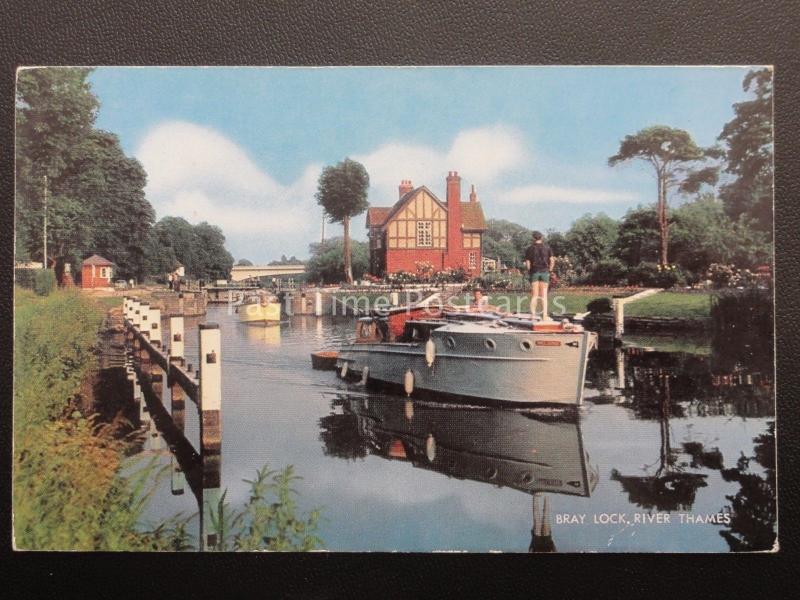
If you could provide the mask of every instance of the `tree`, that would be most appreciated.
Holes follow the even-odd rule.
[[[237,266],[253,266],[253,262],[245,258],[240,258],[236,263]]]
[[[633,135],[627,135],[620,144],[619,152],[608,159],[609,167],[633,159],[642,160],[650,164],[655,171],[657,183],[657,205],[656,209],[660,236],[660,250],[659,261],[662,266],[668,264],[668,251],[669,225],[667,215],[667,199],[670,188],[678,187],[680,191],[688,193],[698,191],[702,184],[716,184],[718,177],[718,168],[704,164],[708,159],[721,157],[721,150],[714,148],[702,148],[697,146],[686,131],[665,126],[656,125],[642,130]]]
[[[353,280],[353,271],[351,258],[350,219],[366,210],[368,205],[367,198],[367,192],[369,185],[369,177],[363,165],[348,158],[333,166],[325,167],[319,179],[316,197],[318,203],[324,208],[330,223],[339,222],[343,224],[344,232],[344,243],[343,247],[345,280],[351,284]]]
[[[634,267],[643,262],[657,262],[660,250],[658,217],[655,205],[644,207],[640,206],[629,210],[619,223],[618,230],[618,236],[613,249],[613,254],[629,267]]]
[[[193,226],[181,217],[164,217],[155,225],[148,249],[147,263],[149,273],[153,275],[162,275],[172,270],[178,260],[184,265],[187,274],[197,278],[208,279],[227,278],[233,265],[233,258],[224,246],[225,238],[220,228],[204,222]]]
[[[315,243],[310,245],[311,256],[306,265],[306,272],[309,281],[314,282],[335,283],[340,280],[342,270],[344,266],[344,241],[342,237],[326,239],[323,243]],[[352,257],[352,268],[354,276],[359,279],[369,270],[369,251],[367,242],[352,241],[351,245]]]
[[[499,258],[504,265],[516,267],[523,264],[525,251],[531,240],[531,231],[522,225],[501,219],[489,219],[487,223],[487,228],[483,235],[482,255],[489,258]]]
[[[735,117],[725,125],[718,139],[724,142],[727,147],[725,172],[734,176],[735,180],[721,187],[720,193],[727,215],[736,220],[743,216],[752,220],[757,228],[770,234],[772,230],[773,150],[772,71],[768,68],[750,72],[744,77],[743,88],[746,92],[753,91],[756,98],[733,105]]]
[[[611,257],[612,250],[617,239],[618,231],[617,222],[603,213],[595,215],[586,214],[575,221],[565,236],[565,240],[569,255],[576,267],[585,271],[590,270],[593,264]]]

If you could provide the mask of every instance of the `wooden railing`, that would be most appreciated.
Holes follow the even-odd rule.
[[[191,364],[186,364],[184,353],[184,320],[182,316],[170,316],[169,344],[164,344],[161,323],[161,311],[134,297],[125,296],[123,305],[126,333],[128,379],[132,381],[133,399],[139,406],[140,421],[145,424],[153,420],[169,445],[173,460],[171,487],[173,495],[183,494],[186,482],[195,496],[199,507],[200,549],[205,550],[216,545],[218,534],[210,516],[220,501],[221,471],[221,339],[219,326],[212,323],[200,324],[198,330],[200,357],[199,371],[193,371]],[[196,404],[200,418],[199,451],[184,436],[186,396]],[[164,374],[170,393],[170,411],[164,404]]]

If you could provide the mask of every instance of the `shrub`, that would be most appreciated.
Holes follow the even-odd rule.
[[[578,275],[570,259],[566,256],[559,256],[555,258],[553,272],[560,285],[572,285],[576,283],[578,279]]]
[[[15,268],[14,272],[15,284],[28,289],[34,289],[35,286],[36,276],[42,269],[22,268]]]
[[[673,287],[678,284],[685,282],[685,277],[680,268],[675,265],[668,265],[662,266],[655,263],[641,263],[628,272],[627,280],[629,284],[644,287],[660,287],[666,289]]]
[[[50,294],[56,287],[56,279],[54,271],[50,269],[42,269],[37,272],[35,276],[34,286],[34,290],[37,295],[46,296]]]
[[[593,314],[608,313],[612,311],[612,302],[610,298],[606,297],[597,298],[589,302],[585,308]]]
[[[620,260],[616,259],[604,259],[598,261],[591,266],[589,276],[589,282],[595,285],[617,285],[625,276],[626,272],[626,268]]]

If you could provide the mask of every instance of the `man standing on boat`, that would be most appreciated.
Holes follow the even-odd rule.
[[[542,305],[542,320],[547,321],[551,320],[548,315],[548,290],[550,279],[550,275],[555,263],[555,259],[548,245],[544,243],[542,232],[534,231],[532,235],[532,243],[525,252],[525,260],[529,273],[529,280],[531,284],[531,315],[535,320],[537,302],[540,298]]]

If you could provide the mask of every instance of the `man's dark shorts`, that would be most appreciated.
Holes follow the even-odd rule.
[[[531,283],[539,281],[549,284],[550,278],[550,273],[547,271],[537,271],[539,272],[530,273],[528,277]]]

